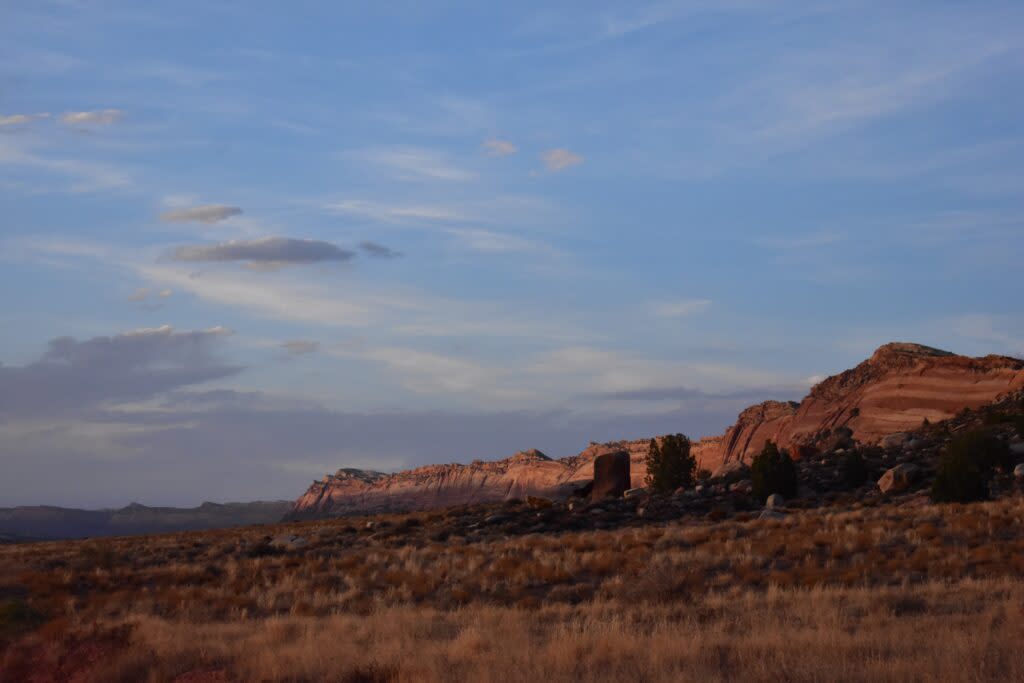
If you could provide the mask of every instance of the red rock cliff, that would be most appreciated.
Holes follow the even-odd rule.
[[[975,408],[1024,385],[1024,361],[1002,356],[966,357],[915,344],[895,343],[884,345],[860,365],[818,383],[800,403],[767,401],[741,411],[735,424],[721,436],[705,438],[692,445],[699,466],[712,470],[729,461],[748,461],[769,439],[785,447],[814,442],[823,432],[841,426],[849,427],[857,440],[871,444],[890,434],[919,426],[924,418],[934,422],[948,418],[965,407]],[[645,458],[649,439],[591,445],[579,454],[554,461],[535,449],[499,461],[427,466],[392,474],[346,469],[313,483],[304,495],[297,500],[290,515],[295,518],[436,508],[459,504],[497,501],[530,495],[561,499],[592,477],[593,459],[602,453],[624,449],[630,454],[632,486],[642,486],[646,473]]]

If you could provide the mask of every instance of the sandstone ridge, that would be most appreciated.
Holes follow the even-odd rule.
[[[1004,356],[966,357],[919,344],[896,342],[880,346],[871,357],[853,368],[818,382],[801,402],[768,401],[746,408],[724,434],[695,441],[693,451],[701,467],[713,470],[726,463],[748,461],[769,439],[799,454],[802,448],[813,449],[842,428],[862,443],[877,443],[886,436],[919,427],[925,419],[934,423],[951,417],[964,408],[975,408],[991,402],[1003,394],[1024,387],[1024,361]],[[527,450],[501,460],[425,466],[392,474],[346,468],[313,483],[294,504],[288,518],[299,519],[341,515],[420,510],[463,504],[492,502],[531,496],[562,499],[591,480],[594,459],[601,454],[624,451],[630,455],[632,486],[642,486],[646,475],[645,457],[649,439],[592,444],[577,455],[554,460],[537,450]]]

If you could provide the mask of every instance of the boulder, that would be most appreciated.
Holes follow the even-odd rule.
[[[1016,465],[1013,471],[1014,476],[1019,479],[1024,479],[1024,463]]]
[[[908,463],[904,463],[891,468],[884,473],[877,483],[879,490],[883,493],[897,493],[907,489],[917,478],[920,473],[920,469],[916,466]]]
[[[594,459],[594,469],[593,486],[591,492],[591,501],[595,502],[609,498],[621,498],[626,491],[631,488],[630,467],[630,457],[628,451],[620,451],[600,455]]]
[[[308,545],[308,541],[304,538],[299,536],[288,534],[283,534],[275,537],[270,541],[269,545],[274,548],[288,550],[298,549]]]
[[[773,509],[780,508],[785,506],[785,501],[784,497],[777,493],[773,493],[766,498],[765,507],[769,509]]]

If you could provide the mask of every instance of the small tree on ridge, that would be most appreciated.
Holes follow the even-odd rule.
[[[684,434],[663,436],[660,446],[657,440],[651,439],[649,446],[649,451],[646,458],[647,470],[646,485],[653,490],[660,492],[669,492],[681,487],[691,487],[695,481],[696,461],[691,452],[691,442]]]

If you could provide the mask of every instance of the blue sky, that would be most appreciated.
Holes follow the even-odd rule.
[[[532,446],[562,457],[597,441],[683,431],[695,437],[719,432],[749,402],[802,396],[815,378],[853,366],[887,340],[916,341],[964,353],[1024,355],[1022,288],[1024,177],[1024,5],[1012,2],[865,2],[457,3],[216,3],[33,2],[4,2],[0,25],[0,505],[39,503],[91,506],[296,497],[311,479],[345,465],[390,470],[419,464],[502,457]]]

